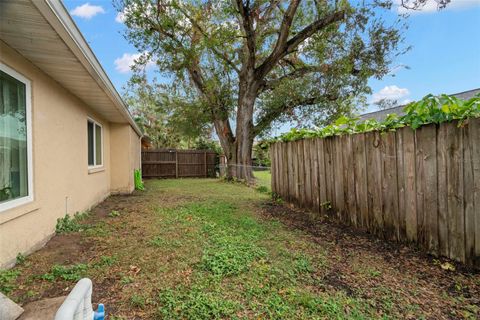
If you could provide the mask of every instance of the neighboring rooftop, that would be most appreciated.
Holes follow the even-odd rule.
[[[388,114],[392,114],[403,115],[404,113],[403,108],[404,110],[405,105],[402,105],[390,108],[373,112],[363,114],[359,117],[361,121],[369,119],[376,119],[377,121],[381,121],[385,119]],[[474,89],[462,92],[456,93],[449,95],[463,100],[467,100],[471,98],[480,93],[480,88],[476,88],[478,89]]]

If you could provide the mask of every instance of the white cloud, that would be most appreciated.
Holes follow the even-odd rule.
[[[127,73],[131,71],[131,69],[134,65],[136,60],[138,60],[142,55],[142,53],[136,53],[132,54],[128,53],[124,53],[120,58],[115,59],[114,63],[116,67],[116,70],[121,73]],[[154,65],[154,61],[148,61],[146,68],[152,67]]]
[[[383,99],[394,100],[398,100],[407,96],[410,94],[409,90],[406,88],[400,88],[395,85],[391,85],[393,86],[387,86],[372,95],[372,100],[370,102],[375,103]]]
[[[125,20],[125,16],[124,12],[118,12],[116,17],[115,20],[115,21],[119,23],[123,23]]]
[[[102,6],[90,5],[89,3],[85,3],[84,5],[78,6],[72,10],[70,12],[71,15],[86,19],[90,19],[96,15],[101,13],[105,13],[105,11]]]
[[[414,14],[431,13],[438,12],[438,3],[434,0],[428,0],[425,5],[418,10],[409,10],[402,6],[401,7],[402,0],[396,0],[397,8],[397,12],[401,14],[409,13]],[[448,10],[463,9],[471,7],[480,6],[480,0],[453,0],[441,11]],[[411,3],[413,0],[408,1]]]

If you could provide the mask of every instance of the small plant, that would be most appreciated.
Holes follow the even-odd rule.
[[[95,262],[95,267],[100,267],[111,266],[117,262],[118,260],[117,256],[102,256],[98,262],[96,264]]]
[[[123,276],[120,281],[120,282],[122,285],[126,285],[131,283],[135,280],[132,277],[128,276]]]
[[[146,304],[146,299],[144,296],[135,294],[133,295],[132,295],[130,299],[130,303],[133,307],[138,308],[144,308]]]
[[[220,293],[210,292],[204,288],[198,285],[188,290],[184,290],[180,287],[175,290],[168,289],[160,293],[158,298],[159,306],[157,317],[169,319],[227,319],[236,318],[235,314],[239,307],[238,302],[230,300]]]
[[[268,193],[269,191],[269,189],[265,186],[259,186],[256,188],[256,192],[257,191],[261,193]]]
[[[307,257],[303,255],[301,255],[295,259],[295,270],[299,273],[301,274],[310,273],[314,271],[313,267],[311,265],[310,259]]]
[[[65,215],[65,217],[57,219],[56,229],[56,233],[59,234],[66,233],[77,232],[82,230],[82,226],[79,222],[85,219],[90,214],[87,212],[82,212],[80,213],[76,213],[72,218],[69,214]]]
[[[262,249],[253,244],[247,243],[243,243],[234,237],[226,236],[217,238],[214,244],[205,249],[202,258],[201,264],[204,270],[208,271],[214,274],[214,275],[225,276],[237,275],[248,270],[252,262],[257,259],[264,257],[267,253]]]
[[[14,283],[17,278],[20,274],[20,271],[16,270],[2,270],[4,271],[0,271],[0,292],[7,294],[9,293],[17,287]]]
[[[329,201],[327,201],[320,204],[320,206],[321,208],[326,209],[328,210],[332,208],[331,202]]]
[[[17,265],[21,265],[25,263],[26,259],[26,256],[19,252],[16,257],[16,263]]]
[[[79,264],[75,265],[68,266],[60,265],[56,265],[52,266],[51,271],[41,276],[41,279],[49,281],[54,281],[59,278],[66,281],[77,281],[81,279],[86,273],[88,269],[88,265],[84,264]]]
[[[281,198],[280,194],[279,194],[275,192],[271,192],[272,199],[276,204],[280,205],[284,204],[284,200]]]
[[[85,230],[85,234],[90,237],[104,237],[109,235],[110,234],[110,230],[109,230],[107,225],[104,221],[100,221],[100,222],[86,226]]]
[[[134,181],[135,189],[137,190],[141,190],[141,191],[145,190],[144,183],[143,185],[141,170],[137,169],[135,169],[134,172]]]
[[[119,217],[121,215],[119,211],[115,210],[112,210],[108,215],[108,216],[113,218],[114,217]]]

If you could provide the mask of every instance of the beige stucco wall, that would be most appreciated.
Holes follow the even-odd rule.
[[[130,155],[137,149],[132,144],[132,134],[138,141],[138,136],[129,125],[120,125],[112,124],[102,118],[80,100],[0,40],[0,62],[19,72],[31,81],[32,93],[33,173],[34,201],[12,209],[0,212],[0,268],[10,266],[18,253],[29,253],[44,244],[54,233],[57,218],[86,210],[102,200],[109,195],[112,189],[121,190],[125,192],[133,190],[133,165],[131,159],[138,155]],[[94,171],[88,169],[87,160],[87,120],[88,116],[103,125],[104,156],[103,167]],[[115,161],[111,162],[111,153]],[[132,177],[130,182],[128,176]]]
[[[134,170],[140,168],[140,158],[141,142],[139,137],[130,125],[126,124],[111,124],[110,129],[111,139],[112,143],[110,147],[111,159],[111,189],[112,193],[127,193],[134,190]]]

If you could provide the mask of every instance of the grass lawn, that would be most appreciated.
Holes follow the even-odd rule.
[[[77,279],[88,275],[94,281],[94,301],[105,303],[110,319],[207,319],[222,318],[245,319],[311,319],[468,318],[475,319],[479,317],[480,276],[467,270],[448,271],[441,268],[441,262],[401,246],[389,245],[363,234],[357,234],[327,221],[307,220],[308,215],[269,200],[268,194],[243,185],[208,179],[183,179],[179,180],[151,180],[146,183],[147,191],[127,196],[112,196],[89,213],[71,221],[65,221],[59,228],[62,233],[51,240],[46,247],[26,258],[19,257],[19,265],[11,270],[0,273],[0,289],[20,303],[68,294]]]
[[[255,179],[256,177],[256,182],[257,186],[264,187],[268,189],[269,191],[271,188],[271,172],[269,171],[255,171],[254,174]]]

